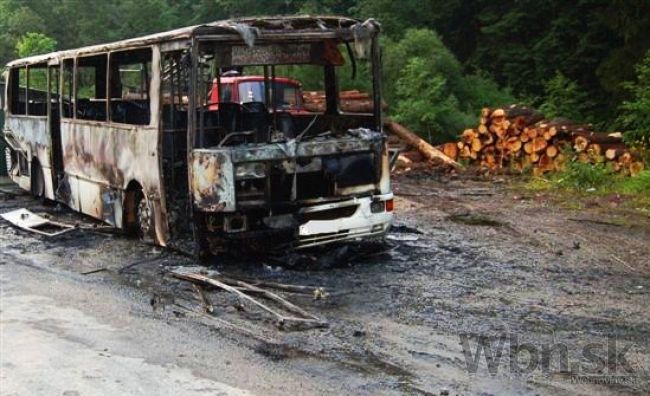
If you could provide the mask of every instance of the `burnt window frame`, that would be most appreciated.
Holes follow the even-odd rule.
[[[27,65],[22,65],[11,67],[9,71],[8,98],[8,114],[18,116],[27,116],[27,91],[28,87],[27,82],[28,78],[27,73]],[[22,69],[25,72],[26,84],[23,91],[25,101],[20,106],[20,73]],[[17,110],[17,107],[22,107],[22,110]]]
[[[45,62],[41,63],[29,64],[9,68],[9,83],[7,89],[7,115],[16,116],[47,117],[47,105],[49,77],[48,76],[48,64]],[[34,113],[30,112],[30,97],[35,95],[30,95],[32,78],[31,80],[31,74],[34,69],[43,70],[45,79],[45,90],[42,91],[41,103],[43,104],[42,111]],[[21,73],[24,73],[25,84],[24,87],[20,87]],[[22,93],[24,96],[24,100],[21,105],[20,96]],[[17,107],[22,107],[18,111]]]
[[[110,57],[108,52],[99,52],[101,53],[86,54],[78,56],[74,58],[73,89],[74,104],[73,109],[73,118],[76,120],[90,121],[104,123],[109,122],[110,118],[109,113],[108,68]],[[79,80],[81,68],[94,68],[94,81],[93,85],[95,98],[88,98],[90,104],[93,99],[97,102],[103,101],[104,106],[93,106],[100,110],[98,114],[103,115],[103,117],[96,115],[95,117],[83,116],[79,113],[79,98],[80,82]],[[98,65],[85,65],[86,62],[90,63],[94,60],[99,60]],[[103,98],[99,97],[99,93],[103,93]],[[88,105],[88,110],[92,107]]]
[[[26,66],[27,71],[26,75],[27,79],[26,90],[26,115],[34,117],[48,117],[49,80],[48,69],[48,65],[45,61],[45,63],[39,63]],[[30,93],[34,94],[34,89],[32,89],[32,73],[35,69],[43,71],[43,76],[45,77],[45,81],[44,90],[41,92],[44,96],[42,102],[42,111],[35,114],[30,111],[32,106],[30,103],[31,97]]]
[[[76,59],[72,57],[68,58],[63,58],[60,63],[60,71],[59,75],[60,81],[60,113],[61,119],[65,119],[74,120],[76,115],[76,101],[75,94],[76,90],[75,83],[75,71]],[[68,111],[66,111],[65,104],[66,100],[68,101],[69,105]],[[69,77],[69,84],[65,84],[68,82]]]
[[[107,110],[108,122],[115,124],[139,127],[144,127],[151,126],[155,118],[151,104],[152,100],[152,85],[154,82],[154,75],[155,71],[153,70],[154,50],[154,46],[142,46],[140,47],[119,49],[111,51],[108,56],[107,71]],[[128,102],[123,99],[123,90],[122,79],[119,73],[119,65],[128,65],[134,63],[122,63],[115,60],[123,54],[134,53],[146,53],[144,57],[145,61],[140,63],[143,67],[142,72],[147,78],[142,81],[147,88],[140,93],[147,95],[143,102],[148,110],[148,117],[146,123],[127,122],[114,118],[114,114],[113,101],[121,101]],[[115,96],[118,92],[113,92],[117,87],[114,74],[116,70],[112,69],[115,63],[117,63],[117,75],[119,76],[119,96]],[[163,96],[159,93],[159,100]]]

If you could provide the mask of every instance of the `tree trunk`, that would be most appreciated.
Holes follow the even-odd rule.
[[[424,157],[435,162],[438,161],[458,169],[460,166],[457,162],[450,158],[441,151],[435,148],[405,127],[391,120],[385,120],[384,126],[407,143],[409,145],[421,152]]]

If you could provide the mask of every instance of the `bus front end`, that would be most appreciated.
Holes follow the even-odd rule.
[[[257,239],[292,245],[297,248],[319,245],[336,241],[383,235],[389,229],[393,214],[393,203],[385,138],[381,133],[365,129],[349,130],[344,136],[316,138],[304,141],[293,141],[230,148],[194,150],[192,157],[192,196],[194,203],[196,221],[200,222],[202,237],[219,241]]]
[[[381,236],[388,231],[394,214],[386,138],[382,131],[380,78],[379,25],[372,20],[363,22],[345,18],[307,18],[278,22],[282,30],[264,31],[270,21],[239,20],[238,31],[243,38],[256,38],[245,42],[217,40],[214,34],[196,38],[193,50],[193,86],[190,103],[193,129],[188,142],[192,147],[188,161],[189,185],[195,238],[203,249],[214,251],[238,241],[247,247],[272,245],[301,248],[354,239]]]

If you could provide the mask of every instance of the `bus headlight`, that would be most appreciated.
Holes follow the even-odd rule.
[[[266,177],[266,167],[264,163],[254,162],[246,163],[238,164],[235,169],[235,175],[236,179],[243,179],[262,178]]]

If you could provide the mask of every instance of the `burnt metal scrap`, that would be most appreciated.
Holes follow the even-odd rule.
[[[75,229],[75,227],[70,225],[50,220],[33,213],[26,209],[23,208],[0,214],[0,217],[19,228],[45,236],[57,236]]]

